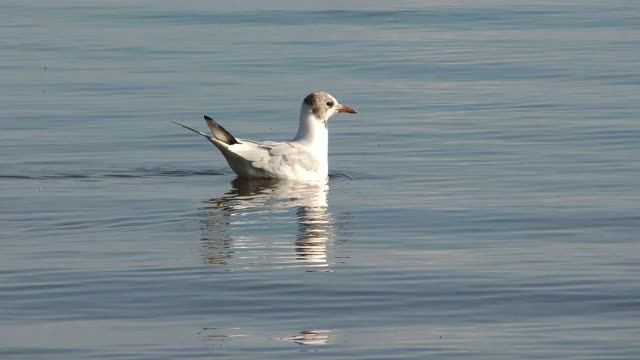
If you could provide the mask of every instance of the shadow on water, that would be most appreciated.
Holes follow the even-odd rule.
[[[306,266],[325,267],[329,265],[327,258],[327,246],[335,236],[337,226],[333,215],[329,212],[327,199],[329,188],[329,182],[309,183],[301,183],[278,180],[260,179],[235,179],[232,183],[232,189],[223,196],[208,200],[203,210],[204,217],[202,230],[203,256],[206,262],[213,264],[227,264],[233,259],[243,265],[265,265],[287,266],[294,264],[302,264]],[[292,232],[290,227],[294,220],[297,228],[293,248],[289,239]]]

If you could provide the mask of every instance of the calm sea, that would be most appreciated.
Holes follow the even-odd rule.
[[[208,1],[9,1],[0,4],[0,358],[5,359],[556,359],[639,359],[640,351],[640,3],[636,1],[406,1],[244,2],[238,5]],[[300,102],[312,90],[326,90],[361,113],[356,116],[335,116],[330,123],[330,181],[319,185],[236,181],[221,155],[207,142],[170,122],[179,121],[204,130],[203,113],[212,116],[239,138],[285,140],[295,135]]]

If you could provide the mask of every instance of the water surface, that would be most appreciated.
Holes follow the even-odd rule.
[[[195,0],[176,4],[172,2],[11,1],[0,10],[0,105],[0,356],[4,359],[205,359],[218,358],[433,359],[456,358],[497,359],[635,359],[639,358],[640,232],[640,128],[637,95],[640,91],[640,6],[628,1],[533,1],[523,5],[503,1],[367,2],[298,3],[287,1],[233,5]],[[209,114],[238,137],[275,140],[294,136],[300,101],[308,92],[323,89],[360,112],[360,116],[336,116],[330,123],[330,180],[320,184],[236,181],[220,155],[204,140],[170,123],[175,120],[206,130],[202,115]]]

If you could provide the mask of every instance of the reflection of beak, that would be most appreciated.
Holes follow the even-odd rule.
[[[349,113],[358,114],[358,112],[354,109],[348,106],[341,105],[341,106],[338,110],[338,112],[343,113]]]

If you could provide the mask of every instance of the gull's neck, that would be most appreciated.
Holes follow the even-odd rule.
[[[319,167],[316,174],[323,177],[328,177],[328,135],[327,122],[317,118],[313,111],[307,106],[303,105],[301,109],[298,133],[294,138],[293,141],[305,146],[308,150],[316,159],[319,163]]]
[[[328,130],[326,125],[327,121],[319,120],[310,108],[306,106],[302,106],[300,114],[300,119],[298,132],[293,141],[303,144],[320,160],[324,160],[326,162],[328,155]]]

